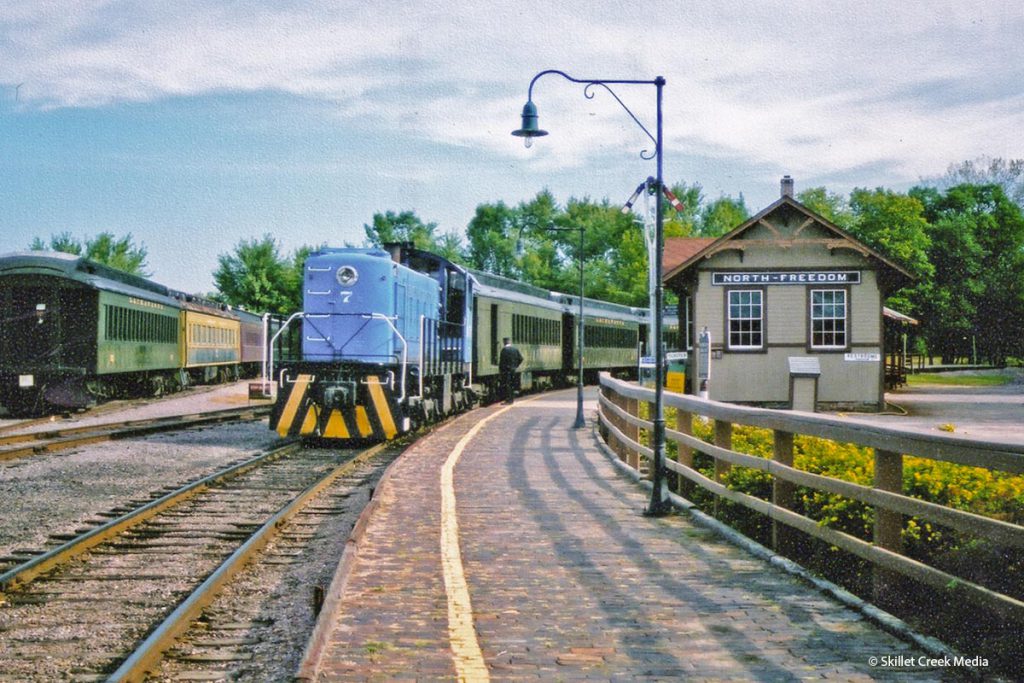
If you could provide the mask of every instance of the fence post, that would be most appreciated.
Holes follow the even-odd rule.
[[[731,449],[733,423],[716,419],[714,425],[714,445],[724,449]],[[720,483],[731,468],[728,462],[715,458],[715,480]]]
[[[772,541],[774,549],[784,555],[792,557],[797,544],[798,533],[786,524],[772,520]],[[781,465],[792,466],[794,459],[793,451],[794,437],[793,433],[777,430],[773,430],[773,460]],[[788,509],[793,509],[793,502],[796,487],[793,483],[782,479],[776,476],[773,480],[773,488],[772,499],[774,505]]]
[[[693,436],[693,414],[677,408],[676,421],[676,430],[686,435]],[[689,446],[679,443],[677,446],[677,462],[681,465],[692,468],[694,458],[693,453],[693,449]],[[677,485],[677,493],[685,497],[689,497],[692,492],[692,483],[681,475],[677,475],[676,479]]]
[[[903,456],[899,453],[875,449],[874,476],[874,488],[902,494],[903,484]],[[875,514],[874,543],[879,547],[897,553],[902,553],[902,535],[903,519],[900,513],[876,507]],[[892,605],[898,602],[900,591],[900,575],[876,566],[873,570],[873,578],[875,601],[883,605]]]
[[[731,422],[716,419],[714,423],[714,445],[724,449],[731,449],[732,441],[732,430],[733,426]],[[714,457],[714,475],[715,481],[721,483],[731,468],[729,463]],[[717,516],[719,512],[719,505],[721,498],[716,495],[714,505],[714,515]]]
[[[639,452],[634,450],[632,446],[627,446],[627,462],[631,467],[639,472],[641,458]],[[638,417],[639,413],[639,400],[625,397],[624,402],[624,407],[629,416]],[[626,421],[623,425],[623,432],[627,437],[635,442],[639,442],[639,427]]]
[[[622,461],[626,461],[626,446],[619,438],[613,438],[613,450]],[[609,400],[616,406],[625,410],[624,399],[614,388],[609,388]],[[625,433],[625,423],[617,413],[611,413],[608,420],[621,432]]]
[[[599,419],[597,423],[598,427],[598,431],[601,437],[607,445],[612,446],[609,437],[609,432],[605,424],[609,416],[600,400],[598,403],[598,409],[600,416],[604,419]],[[599,383],[598,387],[599,395],[606,399],[609,397],[609,389],[604,385]]]

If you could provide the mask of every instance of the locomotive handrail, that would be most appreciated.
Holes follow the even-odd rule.
[[[386,386],[393,390],[395,382],[394,379],[396,374],[391,370],[384,371],[389,380],[382,382],[376,376],[362,377],[359,379],[359,383],[363,385]]]
[[[305,316],[305,312],[298,312],[291,315],[288,319],[272,337],[269,344],[269,348],[272,349],[279,336],[285,331],[295,318],[299,317],[300,318]],[[270,353],[269,370],[267,377],[274,377],[274,362],[273,353]]]
[[[290,383],[294,384],[294,383],[299,380],[291,381],[287,375],[288,369],[286,368],[281,370],[278,381],[279,385],[283,387],[286,383]],[[310,384],[316,383],[316,375],[308,375]]]
[[[262,317],[263,337],[263,343],[261,369],[261,380],[264,385],[269,384],[271,374],[268,374],[268,360],[272,355],[271,347],[268,340],[269,332],[270,313],[264,313]],[[265,386],[261,391],[269,392],[269,388]]]
[[[406,376],[407,362],[408,344],[394,324],[391,318],[380,313],[362,314],[363,319],[373,319],[384,320],[392,330],[397,338],[402,342],[403,346],[401,366],[402,367],[401,392],[398,398],[399,403],[404,402],[406,398]]]
[[[423,386],[424,362],[425,350],[425,326],[426,316],[421,314],[419,321],[420,346],[419,361],[418,365],[419,373],[418,371],[419,391],[418,397],[421,401],[424,397]]]

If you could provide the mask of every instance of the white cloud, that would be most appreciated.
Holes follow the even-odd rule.
[[[111,103],[239,91],[277,91],[335,103],[338,115],[454,145],[481,147],[495,153],[532,160],[539,170],[573,167],[612,147],[644,146],[643,136],[603,92],[587,102],[578,86],[550,78],[538,84],[537,103],[553,135],[528,157],[507,134],[516,123],[530,77],[541,69],[554,66],[583,77],[668,78],[665,101],[666,139],[678,151],[771,166],[780,164],[836,172],[880,163],[910,178],[980,152],[1024,157],[1018,133],[1024,121],[1017,93],[1022,79],[1024,14],[1010,2],[864,2],[794,3],[726,2],[701,5],[661,2],[634,7],[611,2],[519,3],[504,5],[471,2],[319,3],[155,3],[92,1],[73,3],[0,2],[0,35],[8,46],[0,61],[0,82],[18,84],[21,106],[104,106]],[[653,132],[653,89],[616,89]]]

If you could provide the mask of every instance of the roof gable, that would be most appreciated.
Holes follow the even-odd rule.
[[[664,281],[669,282],[677,278],[701,261],[721,251],[736,247],[732,242],[739,240],[747,233],[756,228],[758,233],[764,233],[762,239],[741,240],[750,243],[794,243],[801,234],[809,230],[826,236],[820,240],[828,249],[841,248],[851,249],[877,262],[890,273],[895,281],[910,282],[915,278],[902,267],[866,245],[824,217],[787,195],[782,197],[743,223],[719,238],[686,238],[674,240],[666,241],[663,263]],[[785,238],[773,224],[770,218],[777,213],[792,210],[805,217],[790,238]]]

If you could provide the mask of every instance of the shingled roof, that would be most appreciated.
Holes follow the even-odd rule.
[[[678,237],[676,238],[666,238],[663,249],[663,272],[667,273],[693,257],[715,242],[717,238],[689,237]]]

